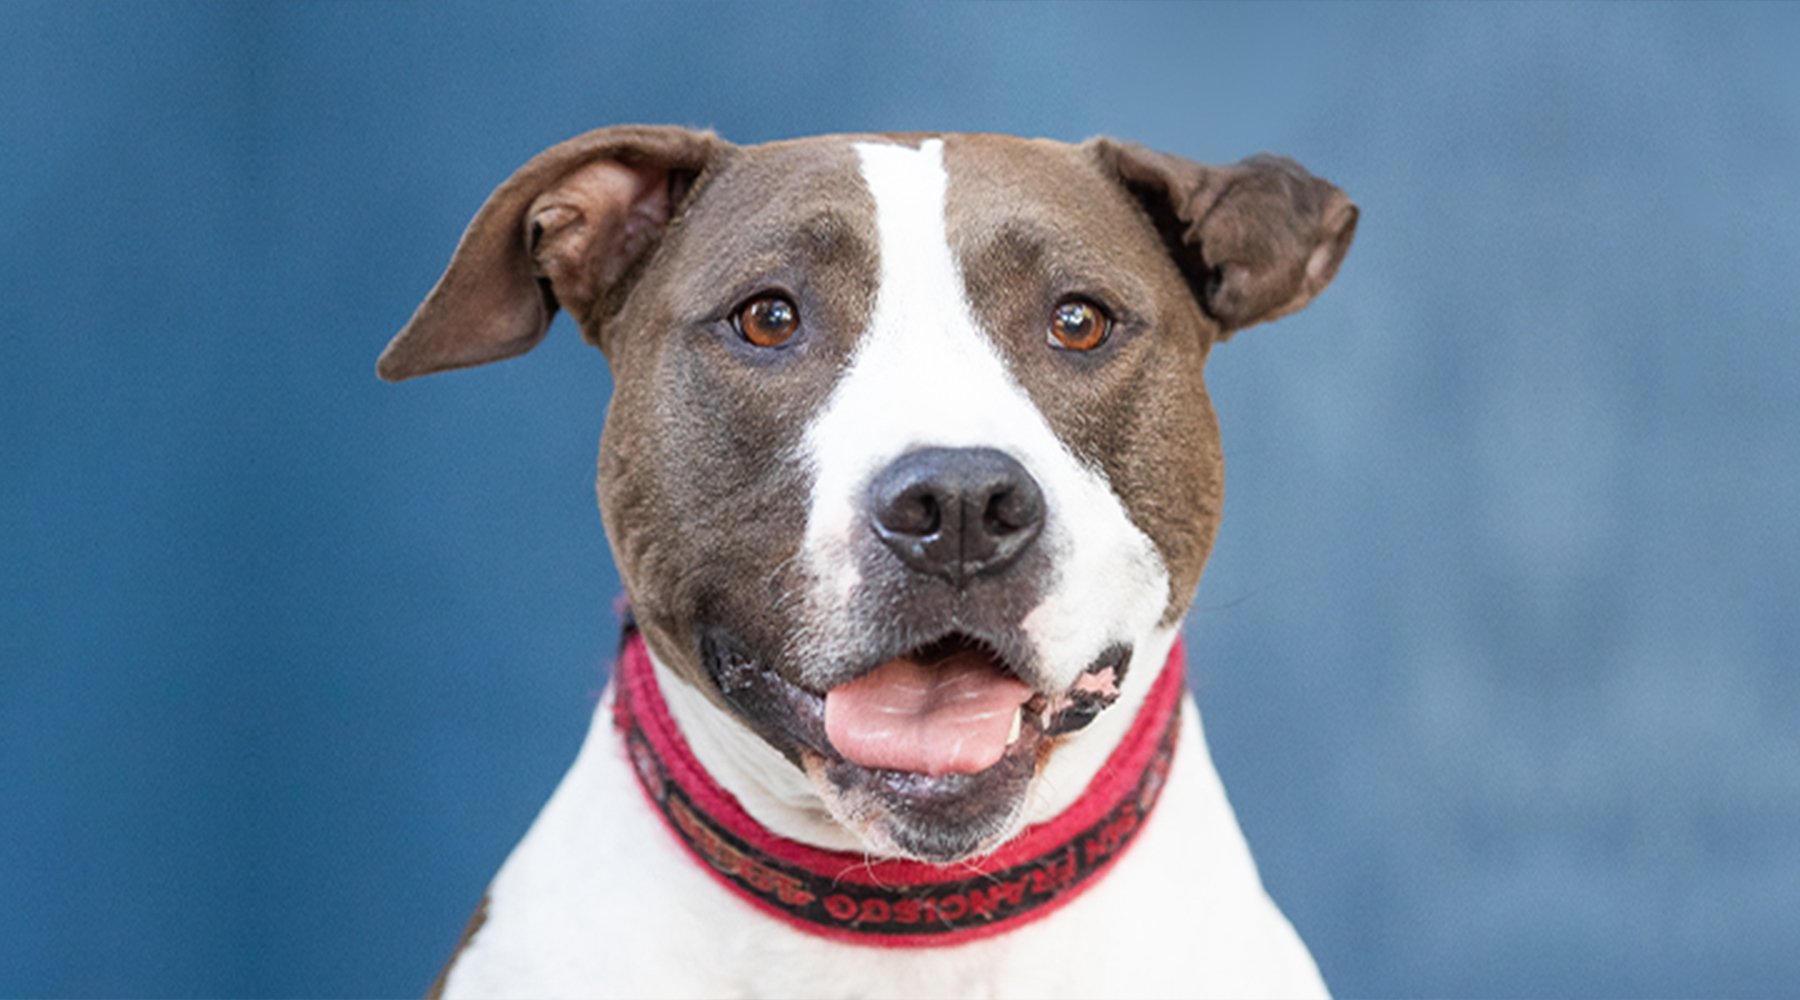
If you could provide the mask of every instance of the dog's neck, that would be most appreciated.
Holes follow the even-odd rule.
[[[700,766],[735,797],[749,815],[775,836],[827,850],[863,852],[867,845],[830,815],[806,776],[786,758],[734,716],[719,709],[711,700],[651,655],[655,679],[674,722]],[[1023,816],[1025,825],[1043,823],[1062,813],[1083,794],[1134,722],[1178,636],[1178,627],[1159,629],[1139,645],[1133,659],[1138,668],[1127,673],[1119,699],[1079,733],[1073,734],[1051,757],[1034,783]]]
[[[860,850],[819,850],[818,845],[777,834],[745,810],[742,801],[702,766],[675,723],[656,668],[640,635],[628,630],[614,679],[612,717],[624,751],[649,802],[695,861],[741,899],[795,928],[830,939],[889,948],[944,947],[1002,934],[1052,913],[1097,883],[1142,831],[1167,783],[1182,725],[1184,670],[1178,643],[1163,660],[1136,671],[1152,677],[1127,720],[1125,731],[1071,803],[1044,822],[1030,822],[986,853],[949,864],[874,856]]]

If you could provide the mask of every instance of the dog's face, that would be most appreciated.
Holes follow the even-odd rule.
[[[1016,831],[1033,780],[1116,699],[1142,648],[1180,621],[1210,548],[1222,494],[1222,458],[1201,372],[1210,346],[1238,328],[1299,308],[1327,284],[1348,246],[1357,214],[1340,192],[1288,162],[1264,158],[1217,170],[1100,139],[1080,146],[988,136],[830,137],[742,149],[684,130],[623,128],[592,133],[541,155],[498,190],[471,227],[444,280],[383,358],[382,374],[393,379],[518,354],[540,339],[554,307],[568,307],[612,363],[616,384],[600,452],[599,503],[636,616],[656,656],[801,768],[832,815],[874,852],[947,861],[989,849]]]

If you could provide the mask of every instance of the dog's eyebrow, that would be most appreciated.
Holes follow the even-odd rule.
[[[1119,262],[1117,255],[1082,237],[1080,233],[1027,216],[1002,220],[968,234],[957,252],[962,261],[983,261],[982,270],[991,273],[996,267],[1018,278],[1027,278],[1057,286],[1056,291],[1082,291],[1105,294],[1118,306],[1150,303],[1154,296],[1139,274]],[[965,267],[965,280],[971,276]]]
[[[850,268],[875,258],[876,246],[850,214],[834,208],[818,209],[796,220],[768,225],[760,224],[771,216],[761,213],[727,229],[708,256],[696,262],[680,283],[691,292],[691,301],[704,302],[741,292],[740,286],[767,276],[785,275],[794,281],[809,273],[835,268]]]
[[[751,249],[756,250],[804,254],[816,261],[840,255],[846,248],[871,252],[874,246],[857,221],[844,212],[833,208],[824,208],[782,225],[763,228],[753,228],[749,238]]]
[[[963,253],[995,254],[1010,257],[1020,262],[1043,266],[1040,262],[1047,258],[1050,266],[1079,267],[1086,269],[1117,269],[1114,250],[1097,245],[1099,241],[1091,239],[1077,226],[1068,226],[1031,216],[1014,216],[974,229],[965,237],[966,243],[961,249]]]

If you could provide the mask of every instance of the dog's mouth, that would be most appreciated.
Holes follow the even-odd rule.
[[[1025,736],[1026,722],[1030,702],[1043,698],[986,649],[962,636],[954,636],[889,661],[825,693],[823,719],[829,744],[843,758],[862,767],[934,777],[978,773],[995,764]]]
[[[1116,699],[1130,660],[1130,646],[1110,646],[1067,689],[1048,693],[1035,687],[990,644],[956,631],[878,662],[820,694],[794,683],[720,638],[703,644],[707,667],[724,698],[771,742],[789,752],[820,788],[832,813],[875,845],[933,861],[949,861],[990,848],[1010,831],[1023,808],[1027,790],[1056,737],[1081,729]]]

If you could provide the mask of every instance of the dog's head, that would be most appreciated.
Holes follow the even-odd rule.
[[[1019,829],[1032,784],[1084,739],[1118,738],[1098,717],[1126,714],[1160,664],[1140,662],[1178,627],[1213,541],[1223,488],[1219,436],[1201,375],[1210,347],[1239,329],[1300,309],[1330,282],[1351,240],[1358,212],[1341,192],[1286,160],[1262,156],[1219,169],[1100,138],[1080,145],[976,135],[829,137],[743,148],[682,128],[617,127],[586,134],[536,156],[498,189],[475,217],[441,281],[379,361],[390,380],[498,360],[532,348],[562,307],[612,363],[615,385],[600,454],[598,493],[620,572],[653,653],[804,772],[827,809],[871,851],[945,861],[987,850]]]

